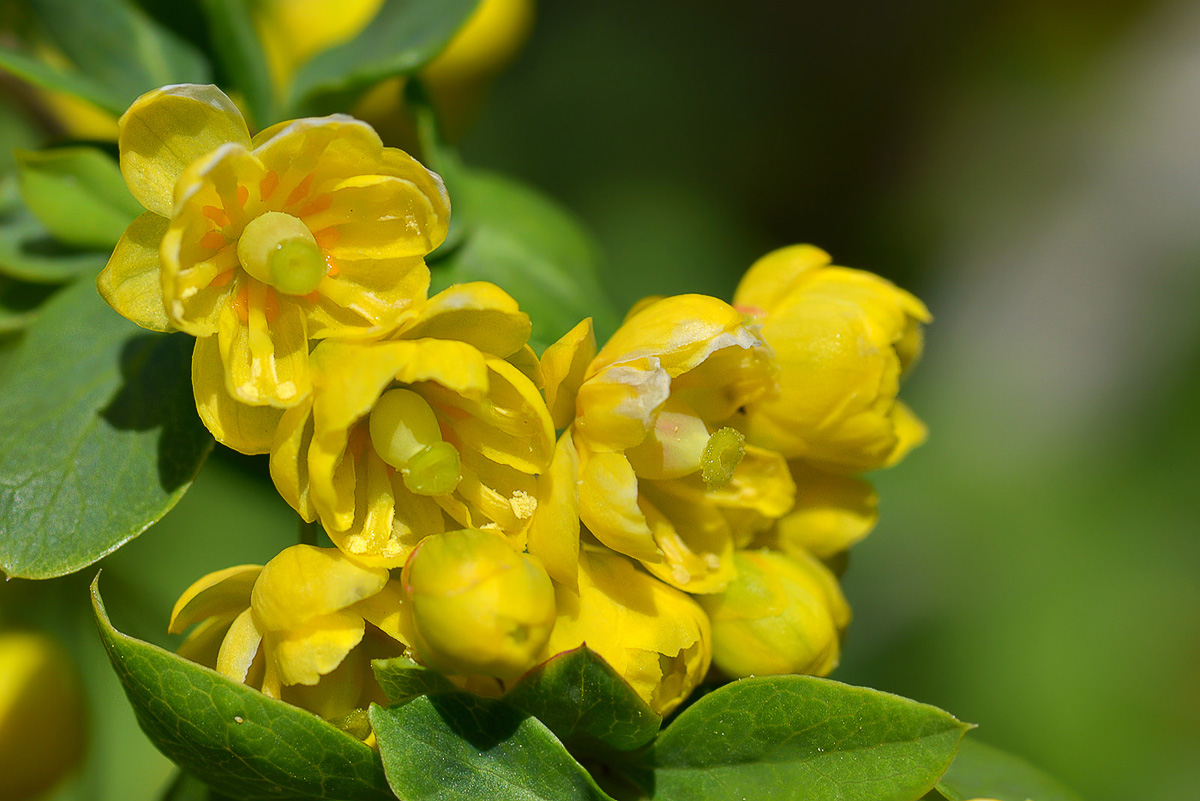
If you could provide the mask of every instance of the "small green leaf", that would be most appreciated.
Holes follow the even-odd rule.
[[[25,283],[0,275],[0,335],[6,334],[21,330],[33,322],[36,317],[39,308],[58,287],[49,285]],[[3,232],[0,228],[0,248],[3,247]]]
[[[886,693],[806,676],[743,678],[702,698],[676,718],[661,734],[638,766],[619,767],[652,797],[682,801],[737,798],[801,798],[807,801],[914,801],[930,790],[948,767],[965,732],[971,727],[939,709]]]
[[[190,379],[191,338],[181,334],[159,336],[138,329],[105,305],[90,282],[78,282],[62,290],[44,306],[12,354],[0,379],[0,568],[11,577],[48,578],[78,571],[136,536],[166,513],[186,491],[213,443],[196,414]]]
[[[390,659],[372,660],[372,667],[377,680],[388,699],[394,704],[400,704],[420,695],[451,691],[455,689],[453,684],[440,673],[422,666],[407,657],[398,657]]]
[[[596,743],[621,751],[633,750],[647,744],[659,730],[662,720],[602,658],[584,646],[560,654],[526,674],[505,696],[506,701],[538,718],[564,742],[583,753]]]
[[[53,236],[65,243],[81,247],[111,250],[130,223],[144,211],[128,191],[116,162],[93,147],[68,147],[54,150],[16,152],[20,191],[29,209]]]
[[[435,58],[474,10],[480,0],[385,0],[377,15],[359,35],[349,42],[319,54],[300,69],[293,82],[290,105],[296,114],[325,113],[338,108],[344,101],[385,78],[413,73]]]
[[[371,705],[370,714],[388,779],[396,795],[406,801],[503,799],[507,801],[566,801],[609,798],[542,723],[503,701],[456,692],[415,698],[400,706],[387,708]]]
[[[274,699],[163,649],[120,633],[111,625],[98,591],[98,575],[91,588],[92,601],[102,641],[142,729],[165,755],[221,793],[240,799],[278,799],[291,797],[367,801],[391,799],[378,755],[373,749],[304,710]]]
[[[476,172],[460,175],[457,197],[464,195],[471,214],[465,241],[440,259],[436,252],[431,260],[433,292],[455,283],[486,280],[496,284],[513,296],[533,320],[532,346],[539,351],[559,338],[586,317],[593,317],[598,341],[602,342],[614,331],[620,320],[599,281],[600,261],[598,248],[577,220],[558,205],[532,189],[498,175]]]
[[[108,253],[94,250],[83,250],[67,246],[52,236],[45,227],[21,201],[14,206],[0,212],[0,274],[35,283],[60,283],[80,277],[95,276],[107,263]]]
[[[167,84],[184,83],[207,83],[211,78],[208,62],[196,48],[148,16],[134,4],[125,0],[89,0],[85,4],[74,0],[30,0],[35,15],[50,38],[88,81],[103,87],[104,92],[117,100],[115,112],[119,114],[142,93]]]
[[[250,11],[252,5],[244,0],[202,0],[201,5],[205,14],[214,48],[226,72],[245,98],[252,128],[265,128],[276,122],[276,99],[266,57],[254,27]]]
[[[961,744],[954,761],[937,786],[937,790],[947,801],[964,801],[981,797],[1006,801],[1080,801],[1079,796],[1054,779],[1018,757],[969,738]]]
[[[63,92],[88,101],[115,116],[120,115],[129,104],[122,97],[96,81],[81,73],[52,66],[31,56],[3,46],[0,50],[0,67],[33,84],[46,90]]]

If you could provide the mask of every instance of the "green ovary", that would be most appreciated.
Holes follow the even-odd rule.
[[[448,494],[454,490],[460,478],[461,470],[459,454],[452,444],[442,441],[440,428],[432,410],[422,397],[408,389],[396,388],[387,391],[377,401],[369,419],[370,438],[376,451],[385,462],[400,471],[406,487],[415,494],[432,496]]]
[[[246,226],[238,241],[237,252],[242,268],[250,275],[287,295],[307,295],[315,290],[328,271],[328,266],[323,254],[307,226],[297,218],[281,212],[267,212],[257,217]]]

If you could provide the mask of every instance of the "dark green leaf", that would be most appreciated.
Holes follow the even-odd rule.
[[[345,98],[353,96],[385,78],[413,73],[435,57],[475,9],[479,0],[385,0],[376,17],[357,37],[345,44],[320,53],[300,69],[293,82],[290,105],[297,114],[324,113],[335,110]]]
[[[35,320],[38,309],[50,296],[57,287],[46,285],[25,283],[0,275],[0,335],[6,334],[23,329]],[[3,232],[0,228],[0,248],[3,247]]]
[[[440,673],[422,666],[407,657],[398,657],[390,659],[372,660],[372,667],[376,677],[387,698],[394,704],[403,703],[417,696],[455,690],[454,685]]]
[[[214,48],[226,72],[245,98],[252,128],[264,128],[276,122],[275,95],[266,57],[254,28],[250,11],[252,5],[244,0],[204,0],[201,4],[205,13]]]
[[[78,72],[51,66],[31,56],[6,47],[0,47],[0,67],[37,86],[47,90],[64,92],[88,101],[115,116],[121,114],[128,105],[123,97],[89,77]]]
[[[537,717],[564,742],[584,753],[595,743],[621,751],[633,750],[647,744],[659,730],[661,719],[602,658],[584,646],[558,655],[527,674],[505,695],[505,700]]]
[[[682,801],[739,798],[799,798],[808,801],[914,801],[931,789],[950,763],[965,732],[970,728],[942,710],[886,693],[806,676],[748,678],[731,683],[697,701],[662,732],[638,768],[621,768],[652,797]]]
[[[385,708],[373,705],[370,714],[389,782],[396,795],[406,801],[503,799],[507,801],[570,801],[574,799],[607,799],[584,768],[573,759],[551,732],[539,721],[502,701],[456,692],[415,698],[400,706]]]
[[[0,380],[0,569],[12,577],[47,578],[79,570],[136,536],[166,513],[186,490],[213,444],[196,415],[190,380],[191,337],[153,334],[138,329],[105,305],[90,282],[78,282],[61,291],[44,306],[13,353]]]
[[[964,801],[977,798],[987,798],[999,801],[1080,801],[1079,796],[1051,777],[1016,756],[968,738],[961,745],[957,756],[937,786],[937,791],[949,801]]]
[[[124,635],[111,626],[99,594],[98,579],[92,583],[92,601],[104,646],[143,730],[165,755],[221,793],[240,799],[276,799],[294,797],[364,801],[391,799],[378,755],[373,749],[302,709],[267,697],[259,692],[151,644]]]
[[[57,46],[88,80],[100,86],[117,101],[116,113],[120,113],[142,93],[164,85],[178,83],[207,83],[211,78],[208,62],[197,49],[149,17],[134,4],[125,0],[89,0],[83,4],[75,0],[32,0],[31,4],[39,21]]]
[[[95,276],[107,263],[108,253],[95,250],[83,250],[67,246],[55,238],[22,202],[0,213],[0,272],[11,277],[37,283],[60,283],[80,277]]]
[[[457,197],[464,195],[470,214],[465,241],[443,258],[431,258],[434,292],[457,282],[492,281],[513,296],[533,321],[532,346],[539,351],[555,341],[586,317],[593,317],[598,341],[603,342],[620,322],[599,281],[600,261],[598,249],[579,222],[555,203],[530,188],[498,175],[475,172],[460,177]]]
[[[18,151],[17,156],[20,191],[29,209],[53,236],[65,243],[81,247],[111,250],[130,223],[145,211],[128,191],[116,162],[97,149],[89,147],[69,147],[42,151]]]

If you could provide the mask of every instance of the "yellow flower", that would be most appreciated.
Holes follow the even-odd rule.
[[[250,452],[266,450],[264,442],[226,436],[222,415],[238,414],[222,407],[234,403],[283,408],[299,402],[310,391],[309,339],[376,336],[395,325],[408,305],[426,293],[429,273],[423,258],[445,237],[450,209],[441,180],[401,151],[384,147],[370,126],[342,115],[280,123],[250,139],[244,119],[225,95],[212,86],[178,85],[155,90],[140,97],[120,119],[120,167],[132,193],[148,211],[130,225],[97,282],[102,295],[120,313],[153,330],[179,329],[200,338],[193,357],[198,407],[220,440]]]
[[[637,569],[633,562],[618,554],[598,549],[588,549],[581,553],[578,594],[560,584],[556,586],[558,617],[541,659],[585,645],[602,657],[659,715],[666,715],[688,696],[708,672],[712,653],[709,619],[692,598]]]
[[[70,656],[47,635],[30,632],[0,632],[0,796],[8,801],[23,801],[44,795],[78,765],[82,757],[87,729],[82,686]]]
[[[340,718],[380,697],[369,667],[369,658],[399,655],[412,638],[409,611],[399,581],[390,581],[387,570],[361,565],[333,548],[296,545],[284,550],[263,567],[248,564],[205,575],[182,594],[171,615],[170,631],[177,634],[198,623],[178,651],[181,655],[211,667],[231,679],[259,688],[264,694],[297,704],[326,718]]]
[[[549,636],[555,620],[555,595],[551,580],[537,559],[513,550],[502,536],[477,529],[466,529],[426,537],[412,553],[403,570],[404,589],[411,604],[416,653],[427,664],[451,674],[479,674],[501,678],[514,678],[529,669]]]
[[[859,477],[823,470],[801,460],[793,460],[788,464],[796,489],[794,506],[787,514],[775,521],[760,518],[753,521],[757,533],[766,531],[762,536],[748,538],[755,542],[789,554],[809,554],[826,560],[844,551],[867,536],[878,522],[878,495],[871,483]]]
[[[830,256],[813,246],[800,245],[779,249],[761,258],[747,272],[733,298],[736,306],[760,321],[762,338],[773,348],[780,367],[778,394],[748,404],[744,431],[751,442],[780,452],[790,459],[802,458],[842,471],[858,472],[894,464],[925,438],[925,427],[897,397],[902,374],[918,359],[921,349],[921,324],[932,320],[924,305],[917,298],[872,273],[830,265]]]
[[[365,342],[324,341],[313,350],[314,395],[283,415],[271,452],[271,474],[280,493],[307,520],[319,519],[337,546],[368,564],[399,567],[422,538],[450,528],[493,528],[507,535],[517,550],[524,550],[527,530],[538,510],[538,476],[550,466],[555,439],[548,411],[534,383],[517,365],[532,370],[537,364],[526,344],[531,324],[512,299],[492,284],[479,283],[454,286],[413,309],[388,340]]]
[[[850,612],[836,579],[822,563],[805,554],[788,555],[765,551],[739,551],[735,559],[738,575],[721,594],[701,596],[697,599],[711,619],[713,642],[713,659],[718,668],[731,677],[800,673],[820,676],[827,675],[838,664],[841,634],[850,620]]]
[[[383,4],[383,0],[252,0],[251,11],[256,31],[263,48],[276,89],[282,93],[286,90],[296,70],[312,57],[320,52],[346,42],[358,35],[374,18]]]
[[[547,350],[543,360],[547,396],[561,425],[569,422],[579,461],[579,515],[586,528],[608,547],[635,558],[660,579],[689,592],[717,592],[733,577],[732,556],[736,535],[729,514],[752,509],[773,520],[791,508],[793,488],[784,460],[775,453],[746,444],[741,434],[729,426],[739,408],[771,390],[773,368],[769,350],[733,307],[707,295],[684,295],[655,300],[636,309],[600,352],[590,359],[594,344],[587,322]]]

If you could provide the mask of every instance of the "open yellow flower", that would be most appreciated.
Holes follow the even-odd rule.
[[[599,353],[590,358],[594,343],[586,322],[548,349],[543,359],[547,396],[560,425],[569,423],[579,462],[579,516],[586,528],[606,546],[639,560],[656,577],[688,592],[716,592],[731,580],[735,527],[727,513],[752,509],[774,520],[791,508],[794,488],[783,459],[770,451],[746,445],[741,434],[729,426],[739,409],[770,391],[774,377],[770,351],[734,307],[710,296],[683,295],[651,301],[637,308]]]
[[[395,325],[407,307],[428,290],[428,271],[423,258],[445,238],[450,207],[441,180],[402,151],[384,147],[369,125],[341,115],[279,123],[251,139],[244,120],[227,96],[214,86],[178,85],[158,89],[141,96],[120,119],[120,168],[133,195],[148,211],[130,225],[97,282],[102,295],[120,313],[151,330],[179,329],[199,338],[193,359],[198,407],[221,439],[228,403],[285,408],[298,402],[310,392],[309,339],[376,336]],[[234,442],[234,447],[265,450],[261,442]]]
[[[750,442],[780,452],[790,459],[801,458],[844,472],[859,472],[894,464],[925,438],[925,427],[897,396],[902,375],[919,357],[922,345],[922,324],[932,321],[929,312],[917,298],[872,273],[830,265],[830,256],[814,246],[798,245],[777,250],[760,258],[744,276],[734,296],[734,304],[761,324],[761,336],[774,351],[780,367],[778,392],[747,405],[744,429]]]
[[[196,626],[178,650],[181,655],[205,665],[234,680],[254,686],[268,696],[289,701],[330,719],[342,717],[374,700],[382,700],[370,671],[369,658],[399,655],[411,641],[411,617],[399,580],[390,580],[387,570],[361,565],[333,548],[296,545],[284,550],[263,567],[248,564],[208,574],[188,588],[178,600],[171,615],[170,632],[179,633]]]
[[[526,344],[531,324],[512,298],[491,284],[479,283],[454,286],[413,309],[387,340],[363,342],[325,341],[313,349],[313,396],[284,414],[271,450],[271,474],[280,493],[307,520],[318,519],[340,549],[369,564],[399,567],[422,538],[448,529],[469,528],[496,529],[508,537],[517,550],[524,550],[527,531],[538,509],[538,476],[548,469],[555,449],[550,416],[534,382],[521,369],[536,370],[536,360]]]
[[[712,655],[711,635],[708,617],[692,598],[639,570],[630,559],[600,548],[588,548],[581,552],[578,593],[556,584],[558,618],[542,655],[542,660],[583,645],[600,655],[659,715],[666,715],[688,697],[707,673]]]

